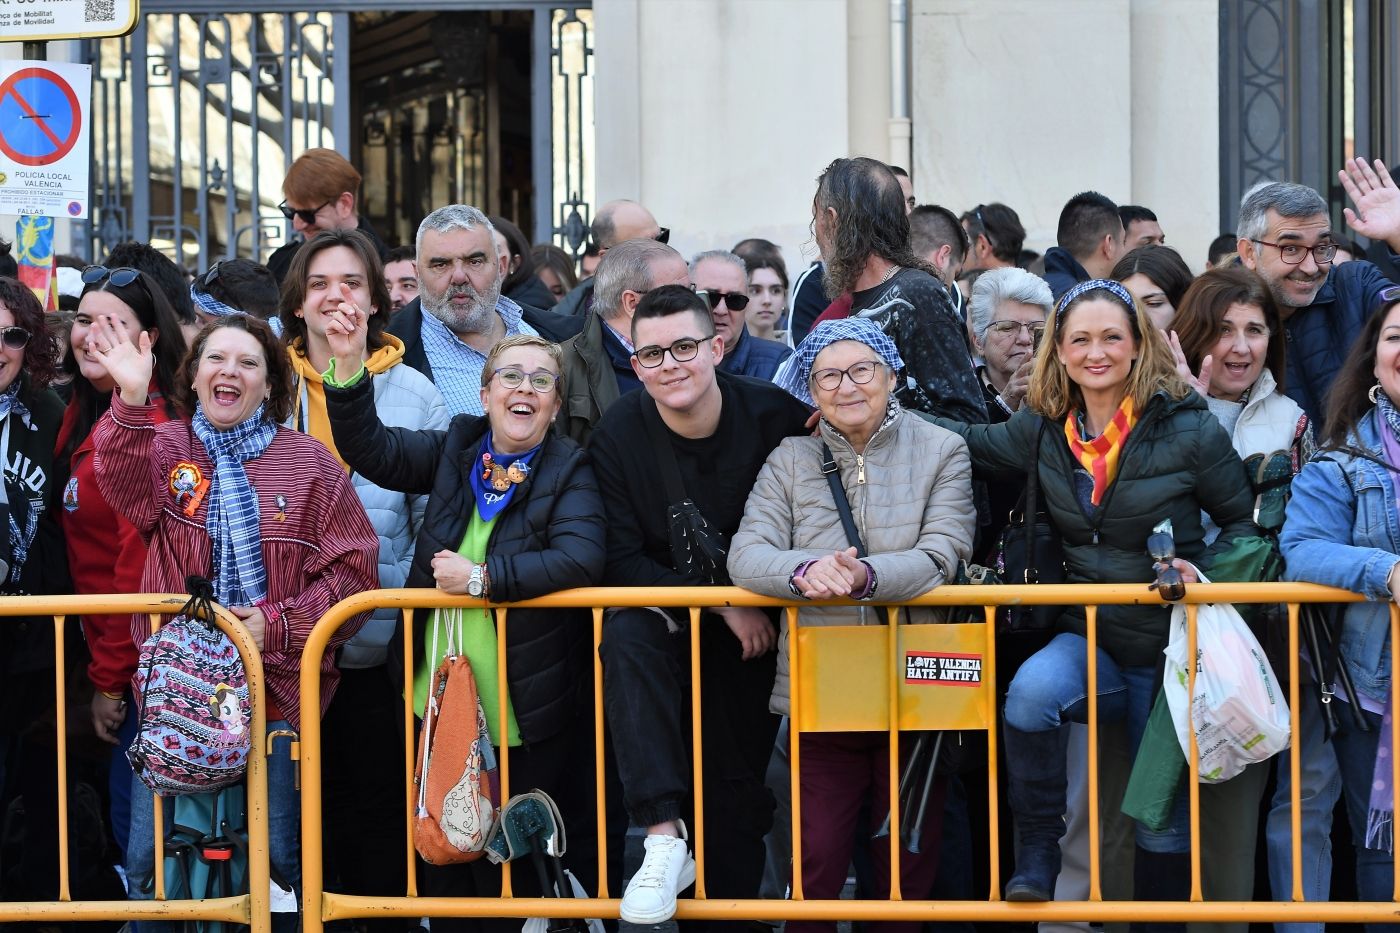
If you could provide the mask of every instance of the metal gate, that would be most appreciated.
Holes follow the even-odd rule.
[[[373,164],[384,116],[359,105],[349,55],[353,16],[385,8],[377,2],[340,2],[333,12],[308,12],[278,0],[263,0],[256,10],[233,10],[212,0],[187,0],[179,5],[147,3],[138,29],[128,37],[84,41],[84,59],[94,65],[93,116],[93,215],[87,226],[76,229],[76,249],[98,260],[116,243],[131,239],[151,242],[189,270],[202,270],[219,258],[241,256],[263,260],[294,233],[278,209],[282,180],[291,162],[307,148],[326,146]],[[578,232],[589,218],[592,195],[592,13],[584,4],[544,2],[527,6],[534,15],[528,74],[532,132],[527,172],[534,194],[526,216],[515,218],[522,228],[577,250]],[[488,207],[477,174],[464,173],[464,149],[479,144],[479,120],[459,120],[437,132],[449,137],[433,140],[454,156],[425,185],[433,196],[427,208],[458,199]],[[489,11],[492,5],[465,0],[451,5],[425,0],[423,9]],[[389,218],[389,231],[411,231],[416,218]],[[370,184],[374,165],[358,165]]]

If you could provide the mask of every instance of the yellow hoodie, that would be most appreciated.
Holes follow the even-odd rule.
[[[350,473],[350,468],[340,456],[336,448],[328,418],[322,377],[302,350],[302,344],[299,338],[288,350],[295,376],[293,413],[290,426],[321,441]],[[403,361],[404,345],[400,339],[384,332],[381,336],[386,344],[369,356],[364,365],[370,376],[385,372]]]

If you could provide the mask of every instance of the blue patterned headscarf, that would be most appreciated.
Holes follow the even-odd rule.
[[[846,318],[821,323],[800,343],[791,357],[785,361],[774,378],[775,383],[806,404],[815,405],[810,393],[810,376],[815,359],[820,352],[835,342],[851,340],[867,345],[896,373],[903,368],[904,364],[894,343],[876,324],[866,318]]]

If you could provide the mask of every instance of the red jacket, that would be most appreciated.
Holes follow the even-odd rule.
[[[126,519],[112,509],[99,490],[94,470],[93,437],[91,432],[71,457],[59,518],[66,541],[69,566],[76,595],[141,592],[141,580],[147,549],[138,532]],[[96,690],[114,693],[125,691],[137,667],[138,647],[133,641],[130,614],[86,616],[82,624],[91,654],[87,675]],[[65,411],[56,443],[56,457],[65,448],[76,421],[77,409],[71,404]],[[163,406],[156,406],[155,417],[159,423],[167,420]]]

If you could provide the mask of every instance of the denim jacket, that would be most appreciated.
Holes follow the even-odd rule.
[[[1347,604],[1341,641],[1342,655],[1357,690],[1383,701],[1390,690],[1388,576],[1400,559],[1400,520],[1396,506],[1396,491],[1391,472],[1376,462],[1337,451],[1319,453],[1295,478],[1280,541],[1285,564],[1285,580],[1317,583],[1347,589],[1365,596],[1369,602]],[[1384,456],[1377,415],[1374,410],[1362,419],[1352,440],[1357,447],[1383,460]]]

